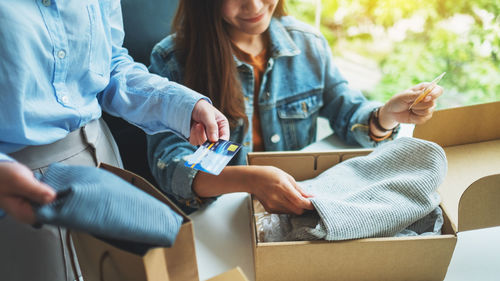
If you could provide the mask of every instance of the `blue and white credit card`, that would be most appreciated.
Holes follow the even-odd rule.
[[[214,143],[208,141],[203,144],[196,150],[194,154],[187,156],[185,166],[216,175],[218,175],[240,149],[242,145],[229,141],[224,140],[220,140]]]

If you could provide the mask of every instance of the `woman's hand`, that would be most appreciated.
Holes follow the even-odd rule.
[[[56,196],[55,192],[52,188],[36,179],[31,171],[27,167],[16,162],[11,162],[5,161],[0,163],[0,208],[4,209],[9,214],[18,220],[27,223],[34,223],[35,217],[31,204],[33,201],[41,204],[46,204],[54,200]]]
[[[393,96],[385,105],[380,108],[379,117],[379,121],[381,126],[388,129],[393,128],[399,123],[403,123],[422,124],[431,118],[436,106],[435,100],[443,93],[443,88],[437,85],[422,101],[415,105],[409,110],[410,106],[430,83],[421,83],[413,87]]]
[[[202,99],[196,103],[192,113],[191,127],[189,141],[193,145],[200,145],[208,140],[211,142],[216,142],[220,139],[228,140],[230,135],[229,123],[226,117],[218,110],[208,102]]]
[[[260,201],[266,210],[271,213],[291,213],[299,215],[303,213],[306,210],[311,210],[314,208],[311,202],[308,198],[312,196],[304,192],[297,184],[293,177],[280,169],[272,166],[248,166],[252,170],[253,176],[248,179],[251,186],[250,192]]]
[[[228,166],[217,176],[201,172],[198,172],[193,182],[192,190],[200,197],[211,197],[233,192],[247,192],[253,194],[262,204],[267,211],[273,213],[286,213],[301,214],[306,210],[312,210],[313,206],[311,202],[308,198],[313,196],[307,194],[298,186],[293,177],[280,169],[270,166],[254,166]]]

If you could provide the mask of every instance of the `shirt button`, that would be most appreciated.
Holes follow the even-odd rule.
[[[66,96],[62,96],[61,99],[62,103],[66,104],[67,103],[69,102],[69,98]]]
[[[270,92],[265,92],[265,94],[266,98],[270,98],[271,95]]]
[[[66,54],[67,53],[63,50],[59,50],[57,54],[58,58],[62,59],[65,58]]]
[[[51,5],[51,0],[42,0],[42,4],[47,7]]]
[[[280,140],[281,139],[279,135],[278,134],[274,134],[271,138],[271,142],[274,143],[278,143]]]

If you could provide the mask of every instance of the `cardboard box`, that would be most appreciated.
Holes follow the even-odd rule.
[[[166,204],[183,217],[184,221],[173,245],[169,248],[157,248],[151,249],[143,256],[138,256],[114,247],[85,233],[79,232],[72,232],[73,239],[78,259],[80,263],[83,277],[85,281],[199,281],[194,241],[193,223],[181,210],[151,184],[136,174],[107,164],[101,164],[100,167],[117,175]]]
[[[457,232],[496,226],[500,225],[500,102],[436,111],[432,119],[423,125],[416,126],[413,136],[436,142],[444,148],[449,163],[448,174],[439,189],[442,199],[442,207],[445,220],[441,235],[431,236],[372,238],[337,242],[321,241],[275,242],[258,242],[254,214],[263,210],[261,204],[253,198],[251,202],[251,223],[256,281],[329,280],[444,280],[457,240]],[[247,158],[249,165],[271,165],[279,167],[293,176],[299,181],[314,177],[330,167],[348,158],[369,153],[372,150],[358,149],[311,153],[297,152],[270,152],[250,153]]]
[[[236,268],[216,276],[207,280],[208,281],[248,281],[247,277],[244,274],[239,267],[236,267]]]

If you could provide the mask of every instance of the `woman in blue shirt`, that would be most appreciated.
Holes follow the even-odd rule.
[[[12,281],[31,280],[61,281],[80,279],[77,259],[72,252],[71,240],[64,229],[48,226],[36,229],[19,222],[34,223],[33,203],[51,203],[55,198],[54,190],[35,179],[32,170],[43,173],[47,166],[55,162],[62,162],[73,165],[97,165],[100,161],[116,165],[122,165],[110,132],[100,118],[103,110],[115,116],[119,116],[149,133],[154,133],[171,130],[198,145],[208,139],[215,141],[220,138],[228,138],[229,129],[226,118],[208,102],[205,97],[183,86],[157,75],[150,74],[145,66],[134,62],[122,45],[124,36],[120,0],[63,1],[57,0],[17,0],[13,1],[0,1],[0,107],[0,208],[10,215],[4,217],[0,209],[0,279]]]
[[[228,117],[231,125],[231,140],[244,145],[239,153],[219,175],[215,176],[184,167],[184,156],[191,154],[197,148],[183,142],[179,137],[171,133],[164,133],[148,136],[148,155],[152,172],[162,189],[188,207],[197,208],[213,197],[230,192],[251,192],[271,212],[300,213],[312,207],[307,194],[301,191],[292,177],[280,169],[260,166],[244,166],[247,153],[253,150],[278,151],[300,149],[315,141],[318,115],[327,118],[336,134],[348,143],[355,143],[367,147],[372,147],[394,135],[399,123],[422,123],[430,118],[435,106],[434,100],[443,92],[439,86],[421,103],[409,110],[410,105],[428,83],[423,83],[397,94],[385,104],[369,101],[359,91],[350,89],[334,63],[327,41],[316,30],[293,18],[285,15],[284,0],[222,0],[218,1],[182,0],[173,23],[176,33],[167,37],[156,45],[152,52],[150,71],[172,79],[209,96],[217,107]]]

